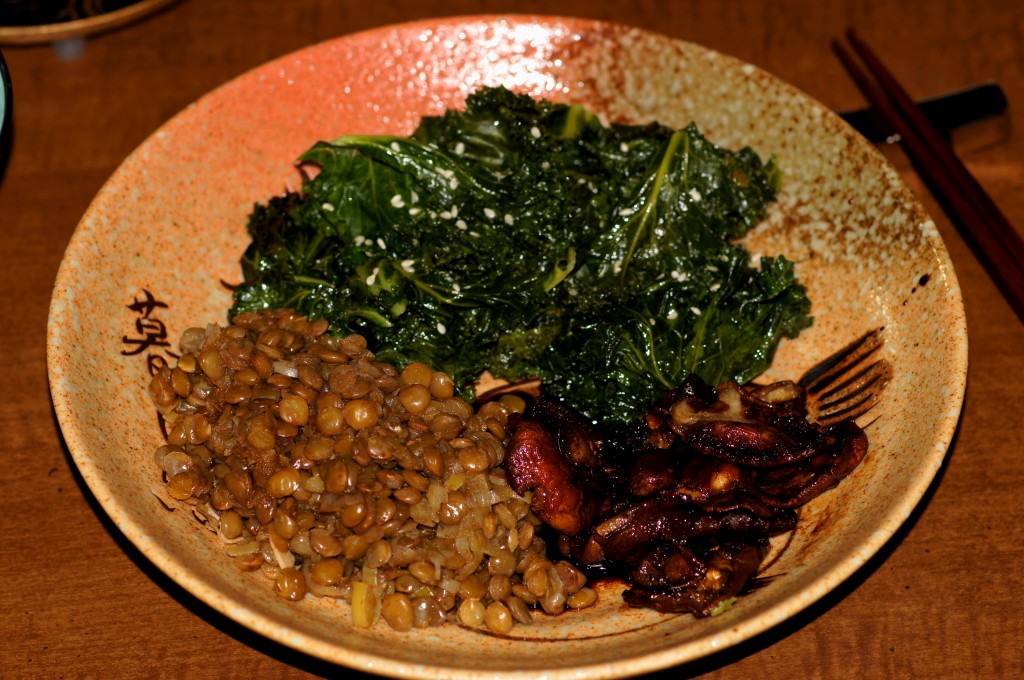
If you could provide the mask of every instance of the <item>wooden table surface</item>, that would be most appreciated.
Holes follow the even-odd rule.
[[[1011,102],[1005,123],[1024,131],[1024,5],[1017,1],[918,0],[896,3],[802,0],[728,1],[587,0],[554,2],[340,0],[185,0],[142,22],[88,40],[79,58],[62,60],[52,46],[2,46],[15,84],[15,128],[12,150],[0,170],[0,341],[6,361],[7,400],[0,417],[0,677],[260,677],[359,676],[268,641],[212,611],[155,569],[112,525],[77,475],[53,414],[46,377],[45,332],[52,283],[66,245],[89,202],[121,160],[167,119],[204,93],[253,67],[306,45],[354,31],[417,18],[487,12],[524,12],[585,16],[642,26],[726,52],[777,74],[834,109],[861,106],[863,101],[830,52],[829,40],[853,24],[916,96],[929,95],[987,80],[999,81]],[[960,277],[971,339],[969,387],[958,433],[939,476],[907,524],[880,553],[836,591],[783,625],[718,655],[661,674],[667,676],[825,678],[1022,678],[1024,650],[1024,419],[1012,385],[1024,385],[1024,330],[951,223],[897,150],[890,158],[935,217]],[[995,144],[965,146],[964,159],[1013,223],[1024,226],[1024,136],[1006,129]]]

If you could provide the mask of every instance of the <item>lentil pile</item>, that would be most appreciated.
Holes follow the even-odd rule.
[[[240,314],[226,327],[190,328],[182,334],[177,366],[161,368],[150,383],[150,393],[166,424],[167,440],[154,454],[170,497],[189,506],[218,535],[241,570],[263,572],[283,599],[300,600],[308,595],[348,600],[355,627],[371,627],[381,619],[397,631],[455,623],[506,635],[517,624],[530,624],[539,611],[550,614],[593,605],[597,597],[579,570],[566,561],[550,561],[528,498],[514,493],[502,468],[509,415],[524,408],[516,396],[485,403],[477,409],[456,396],[452,378],[417,361],[400,370],[376,360],[362,336],[337,337],[329,334],[326,320],[310,321],[290,309]]]

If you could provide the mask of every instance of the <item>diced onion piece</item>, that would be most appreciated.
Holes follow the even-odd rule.
[[[277,563],[281,569],[292,568],[295,564],[295,556],[289,551],[281,551],[276,544],[274,539],[268,541],[269,545]]]
[[[243,555],[254,554],[260,550],[259,541],[251,540],[247,542],[239,545],[230,545],[225,550],[231,557]]]
[[[273,363],[273,369],[275,373],[282,374],[294,379],[298,377],[298,369],[294,363],[278,360]]]
[[[353,620],[353,624],[358,628],[371,628],[376,622],[378,608],[374,591],[368,584],[359,581],[352,584],[352,600],[351,604]]]

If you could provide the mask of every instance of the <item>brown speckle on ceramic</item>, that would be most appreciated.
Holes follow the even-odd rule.
[[[339,664],[390,676],[599,678],[627,676],[679,664],[736,644],[786,619],[827,593],[869,559],[909,516],[941,464],[958,418],[966,377],[966,330],[957,279],[934,225],[881,155],[815,101],[753,67],[700,47],[628,28],[580,20],[534,17],[482,17],[434,21],[384,28],[340,38],[279,59],[221,87],[172,119],[130,156],[100,191],[72,238],[56,282],[49,321],[48,356],[53,402],[70,451],[86,482],[123,533],[166,574],[213,608],[274,640]],[[296,604],[280,601],[261,577],[239,572],[218,542],[185,509],[169,510],[152,494],[159,481],[151,453],[162,439],[146,391],[150,367],[173,359],[176,338],[189,326],[223,322],[231,297],[221,282],[237,281],[250,206],[300,181],[291,163],[314,142],[348,133],[409,133],[420,116],[462,104],[466,94],[484,84],[500,84],[548,98],[585,103],[610,119],[682,126],[693,120],[716,142],[731,147],[747,145],[778,158],[786,179],[778,204],[747,240],[754,253],[784,253],[794,260],[814,302],[815,326],[781,347],[770,377],[791,377],[873,327],[885,326],[885,351],[895,374],[868,430],[873,450],[852,477],[808,507],[790,543],[770,566],[771,581],[719,616],[703,620],[625,608],[614,590],[603,590],[599,606],[520,627],[507,639],[455,627],[398,634],[381,625],[366,631],[351,626],[347,605],[310,598]]]

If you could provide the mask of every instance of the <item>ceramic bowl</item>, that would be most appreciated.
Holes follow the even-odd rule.
[[[59,54],[68,55],[70,48],[66,46],[62,50],[59,46],[60,42],[90,36],[119,28],[156,13],[177,0],[132,0],[116,3],[92,2],[79,3],[72,9],[66,2],[5,2],[4,25],[0,25],[0,44],[26,44],[57,43]]]
[[[957,279],[934,224],[899,177],[874,148],[813,99],[751,65],[701,47],[628,27],[565,18],[492,16],[427,21],[371,30],[310,47],[255,69],[202,98],[165,124],[126,159],[101,190],[74,233],[56,280],[48,329],[48,360],[53,401],[68,447],[88,486],[122,532],[159,568],[209,606],[273,640],[341,665],[388,676],[597,678],[633,675],[683,663],[736,644],[783,621],[823,596],[862,566],[906,520],[940,467],[958,419],[966,378],[966,324]],[[548,98],[583,103],[620,122],[661,122],[678,128],[694,120],[713,141],[730,148],[746,145],[777,157],[785,175],[783,191],[766,220],[747,239],[753,253],[783,253],[795,261],[814,303],[815,326],[781,347],[769,378],[796,377],[813,363],[870,329],[882,325],[894,376],[870,424],[871,453],[850,478],[808,506],[787,548],[768,570],[771,580],[721,615],[703,620],[624,607],[614,586],[603,588],[596,608],[540,620],[503,638],[455,626],[408,633],[352,627],[347,604],[308,598],[297,604],[281,601],[261,576],[240,573],[217,540],[184,509],[168,511],[153,494],[161,483],[152,455],[162,438],[146,389],[152,367],[171,360],[179,334],[187,327],[225,321],[230,298],[222,282],[239,281],[247,215],[253,204],[300,182],[292,162],[314,142],[348,133],[409,133],[422,114],[437,114],[483,84],[502,85]]]
[[[12,95],[13,93],[9,71],[5,60],[2,53],[0,53],[0,159],[2,159],[8,143],[11,132],[13,113],[12,107],[13,103]]]

